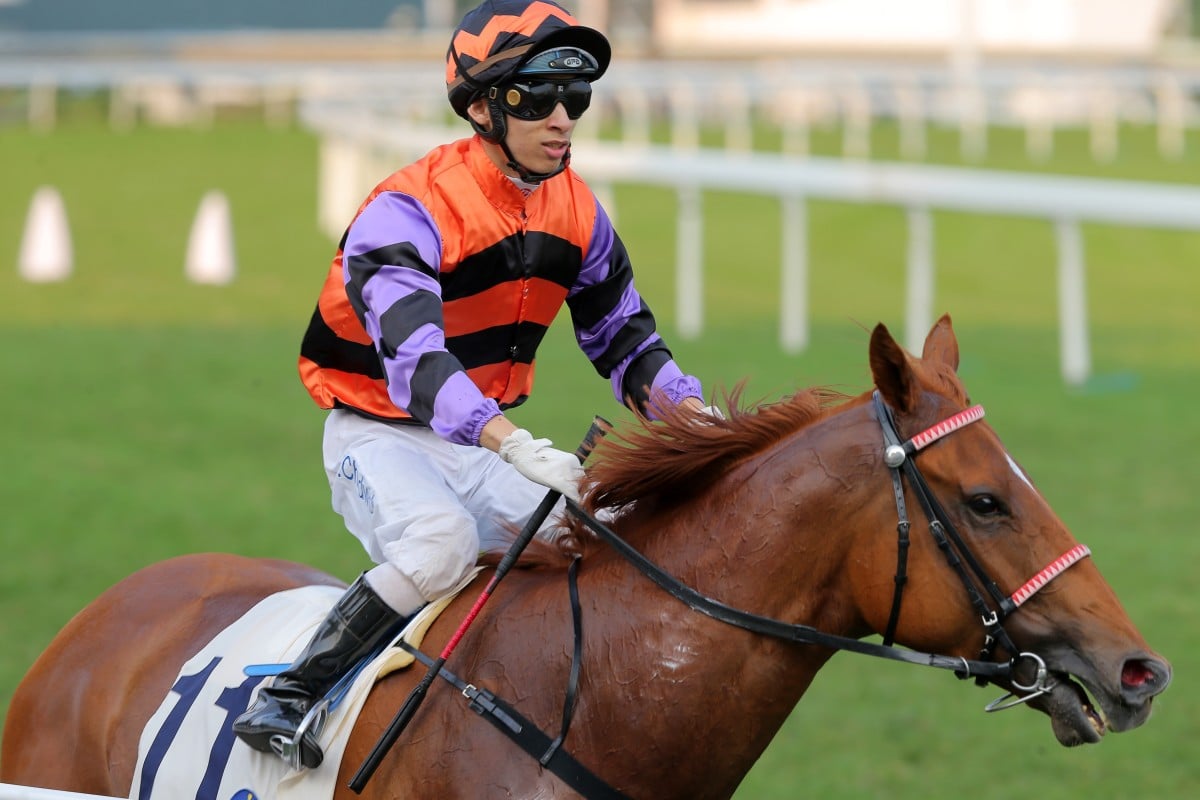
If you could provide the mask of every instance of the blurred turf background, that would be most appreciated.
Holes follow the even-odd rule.
[[[330,508],[319,458],[321,417],[296,380],[294,357],[334,245],[315,230],[317,141],[300,130],[271,130],[251,120],[228,120],[205,132],[145,128],[117,135],[84,114],[47,135],[0,127],[0,451],[5,469],[0,491],[0,716],[19,678],[61,625],[100,591],[145,564],[185,552],[220,550],[305,561],[349,581],[368,563]],[[958,795],[976,798],[1186,798],[1200,790],[1200,696],[1193,678],[1200,666],[1195,609],[1200,425],[1194,403],[1200,383],[1200,236],[1108,227],[1085,229],[1094,380],[1071,390],[1059,380],[1054,240],[1046,222],[937,213],[937,311],[952,313],[962,352],[961,376],[992,424],[1095,558],[1152,645],[1175,663],[1175,681],[1144,728],[1088,748],[1063,750],[1042,716],[1025,710],[983,715],[991,694],[942,673],[842,654],[826,668],[739,792],[738,798],[909,798]],[[810,206],[812,345],[798,356],[779,349],[779,220],[772,200],[708,193],[705,274],[705,333],[694,342],[673,334],[674,195],[665,191],[618,187],[615,213],[645,294],[680,362],[716,393],[745,379],[748,400],[771,400],[798,387],[826,383],[854,393],[870,385],[865,353],[869,329],[880,320],[903,338],[905,220],[898,209],[821,203]],[[626,418],[570,340],[569,323],[561,318],[540,354],[537,390],[517,419],[572,447],[594,413]],[[1115,163],[1093,164],[1083,134],[1060,133],[1050,162],[1029,162],[1020,131],[992,131],[987,167],[1196,183],[1200,176],[1200,140],[1180,162],[1160,159],[1151,130],[1126,128]],[[75,275],[62,284],[30,285],[16,275],[16,255],[30,197],[44,183],[58,187],[67,206],[76,254]],[[238,265],[236,282],[224,288],[191,285],[182,276],[187,235],[201,197],[212,188],[226,192],[232,207]],[[933,129],[930,161],[959,164],[957,134]],[[883,125],[873,133],[876,155],[896,158],[896,131]],[[836,154],[841,133],[817,129],[813,150]]]

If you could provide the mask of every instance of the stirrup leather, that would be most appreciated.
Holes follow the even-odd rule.
[[[272,751],[278,756],[292,769],[298,771],[305,769],[302,760],[302,740],[306,734],[311,734],[314,745],[320,752],[320,748],[315,743],[323,732],[328,719],[330,704],[328,699],[324,699],[314,705],[306,714],[291,738],[279,733],[271,735],[269,742]]]

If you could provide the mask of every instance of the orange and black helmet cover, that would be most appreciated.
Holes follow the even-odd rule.
[[[446,82],[449,102],[458,115],[467,118],[466,110],[473,98],[488,88],[506,83],[525,62],[547,49],[564,46],[577,47],[592,55],[599,65],[597,72],[589,77],[593,81],[603,74],[611,60],[611,47],[606,37],[595,29],[583,26],[560,5],[542,0],[488,0],[466,14],[453,35],[447,55]]]

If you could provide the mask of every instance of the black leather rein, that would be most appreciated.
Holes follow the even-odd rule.
[[[759,634],[795,643],[815,645],[919,665],[951,670],[962,678],[973,676],[989,679],[1005,679],[1011,674],[1012,664],[987,661],[974,661],[958,657],[931,654],[888,646],[823,632],[810,626],[786,622],[734,608],[704,595],[685,585],[653,563],[612,530],[597,520],[571,499],[567,499],[567,506],[591,530],[658,586],[694,610],[727,624]]]

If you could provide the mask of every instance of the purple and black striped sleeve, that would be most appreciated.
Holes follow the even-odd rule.
[[[462,364],[446,348],[439,273],[442,249],[441,235],[429,211],[413,197],[399,192],[384,192],[375,197],[350,226],[343,249],[347,296],[379,352],[392,402],[447,441],[478,446],[481,430],[488,421],[501,413],[495,400],[485,397],[464,371]]]
[[[597,200],[595,225],[577,283],[568,295],[567,303],[571,311],[577,341],[600,375],[610,378],[614,397],[624,405],[629,397],[641,410],[653,416],[653,408],[648,405],[651,398],[663,397],[675,405],[687,397],[702,398],[701,384],[697,378],[682,372],[657,331],[654,316],[634,285],[632,266],[626,250],[604,209]]]

